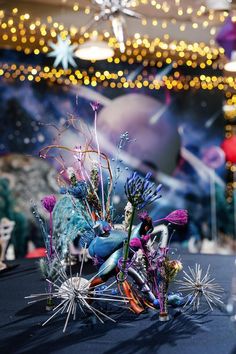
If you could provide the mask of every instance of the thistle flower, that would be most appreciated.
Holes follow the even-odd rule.
[[[183,268],[182,263],[178,260],[167,260],[165,264],[167,279],[168,277],[168,281],[172,281],[176,276],[182,269]]]
[[[68,167],[66,171],[69,179],[73,178],[75,176],[75,172],[73,167]]]
[[[95,167],[93,167],[90,174],[90,178],[92,186],[92,188],[91,192],[97,192],[99,184],[99,176],[98,169]]]
[[[56,197],[53,195],[47,195],[49,196],[45,196],[41,201],[42,204],[45,209],[50,213],[52,213],[53,210],[56,203]]]
[[[77,180],[75,172],[73,167],[68,167],[67,170],[67,174],[70,180],[70,183],[73,185],[71,186],[75,186],[77,182]]]
[[[172,270],[175,270],[177,272],[181,271],[183,268],[183,267],[182,263],[178,260],[170,260],[168,263],[168,268]]]
[[[124,187],[125,189],[125,193],[127,197],[129,202],[131,203],[133,207],[138,209],[138,210],[142,209],[153,202],[161,197],[159,193],[162,187],[161,183],[157,188],[155,184],[150,181],[151,173],[147,173],[147,175],[143,178],[136,173],[138,172],[134,172],[127,180]]]

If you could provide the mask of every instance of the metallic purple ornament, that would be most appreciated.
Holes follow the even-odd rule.
[[[233,22],[231,18],[229,17],[225,22],[223,26],[220,30],[216,38],[217,43],[222,47],[223,47],[225,51],[225,55],[230,59],[233,51],[236,51],[236,22]]]

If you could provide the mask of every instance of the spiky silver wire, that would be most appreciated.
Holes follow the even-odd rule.
[[[186,271],[183,271],[184,275],[183,280],[176,280],[176,283],[180,284],[178,291],[187,293],[186,296],[186,302],[184,307],[188,306],[193,308],[193,310],[198,310],[200,306],[202,299],[205,299],[210,309],[213,310],[213,305],[222,304],[221,298],[220,294],[224,291],[222,287],[214,282],[215,278],[211,278],[210,270],[210,266],[209,264],[205,275],[200,265],[201,264],[195,264],[195,268],[188,267],[189,271],[189,275]]]
[[[101,272],[96,273],[92,278],[88,280],[82,277],[84,261],[84,257],[83,255],[79,273],[78,272],[74,278],[72,275],[71,264],[69,268],[71,275],[67,275],[63,267],[58,270],[58,275],[57,279],[54,283],[48,279],[45,280],[52,285],[55,290],[50,293],[41,293],[35,294],[25,297],[27,299],[35,299],[27,303],[31,304],[40,301],[46,300],[48,297],[60,299],[62,301],[52,310],[53,314],[42,324],[43,326],[60,313],[67,313],[63,330],[65,333],[71,315],[75,321],[78,307],[82,314],[87,310],[93,314],[101,323],[104,323],[104,318],[114,322],[116,322],[113,318],[102,312],[90,304],[94,300],[105,302],[111,302],[117,304],[127,304],[129,299],[126,297],[112,294],[112,286],[118,281],[114,281],[102,290],[96,290],[100,286],[98,285],[91,287],[91,283]]]

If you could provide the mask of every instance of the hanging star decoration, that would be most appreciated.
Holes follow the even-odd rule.
[[[142,19],[143,16],[137,12],[129,8],[134,4],[134,0],[124,0],[120,1],[114,0],[94,0],[95,4],[99,5],[99,12],[95,14],[92,20],[85,26],[81,30],[82,34],[90,28],[96,23],[103,21],[107,21],[107,20],[111,22],[113,32],[116,39],[120,46],[120,51],[123,52],[125,51],[125,38],[124,31],[126,22],[125,19],[126,16],[138,19]]]
[[[91,286],[92,281],[101,273],[99,272],[89,279],[82,277],[84,261],[84,254],[83,256],[79,272],[76,276],[72,276],[71,264],[69,268],[69,274],[68,276],[63,266],[56,269],[57,275],[55,283],[47,279],[45,280],[52,285],[54,290],[50,293],[45,293],[33,294],[24,298],[32,300],[27,303],[31,304],[39,301],[43,301],[47,299],[49,295],[54,299],[57,299],[61,302],[53,309],[53,313],[42,325],[42,326],[46,325],[49,321],[59,314],[66,314],[65,322],[63,332],[65,332],[70,318],[76,319],[77,311],[81,314],[85,314],[89,312],[95,316],[103,324],[105,318],[113,322],[117,322],[114,319],[103,312],[96,307],[96,303],[112,302],[115,305],[128,304],[128,298],[117,294],[117,292],[114,286],[117,282],[116,280],[108,285],[104,286],[99,285]]]
[[[189,273],[183,271],[184,275],[183,280],[178,280],[175,282],[181,285],[178,291],[187,293],[185,307],[189,305],[191,307],[196,311],[199,309],[202,299],[205,299],[210,309],[213,310],[213,305],[222,304],[221,298],[221,294],[224,290],[216,283],[214,283],[214,278],[211,278],[210,271],[210,265],[209,265],[205,274],[203,274],[203,270],[199,264],[195,264],[195,268],[188,267],[189,269]]]
[[[64,39],[63,40],[59,34],[57,37],[57,43],[53,43],[51,40],[48,44],[53,50],[46,56],[51,57],[55,57],[54,66],[55,67],[56,67],[61,63],[64,70],[68,69],[69,64],[73,66],[74,67],[78,66],[77,65],[74,59],[75,55],[75,50],[78,46],[75,44],[70,45],[70,36],[69,36]]]

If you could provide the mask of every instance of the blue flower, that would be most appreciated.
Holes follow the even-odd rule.
[[[67,188],[65,187],[61,187],[60,190],[60,194],[66,194],[67,192]]]
[[[68,193],[78,199],[84,199],[86,198],[88,193],[87,186],[86,182],[84,181],[76,181],[75,185],[70,186],[69,188],[63,187],[60,188],[60,193],[62,194],[66,194]]]
[[[159,193],[162,187],[162,185],[161,184],[156,187],[155,183],[150,182],[151,174],[152,173],[147,173],[145,177],[143,178],[136,173],[138,172],[134,172],[127,180],[124,187],[125,189],[125,193],[127,197],[129,202],[131,203],[133,207],[138,209],[138,210],[142,209],[153,202],[161,197]]]
[[[86,182],[82,181],[80,181],[75,184],[76,185],[71,186],[68,190],[69,194],[73,195],[75,198],[80,199],[85,199],[88,193],[87,186]]]

